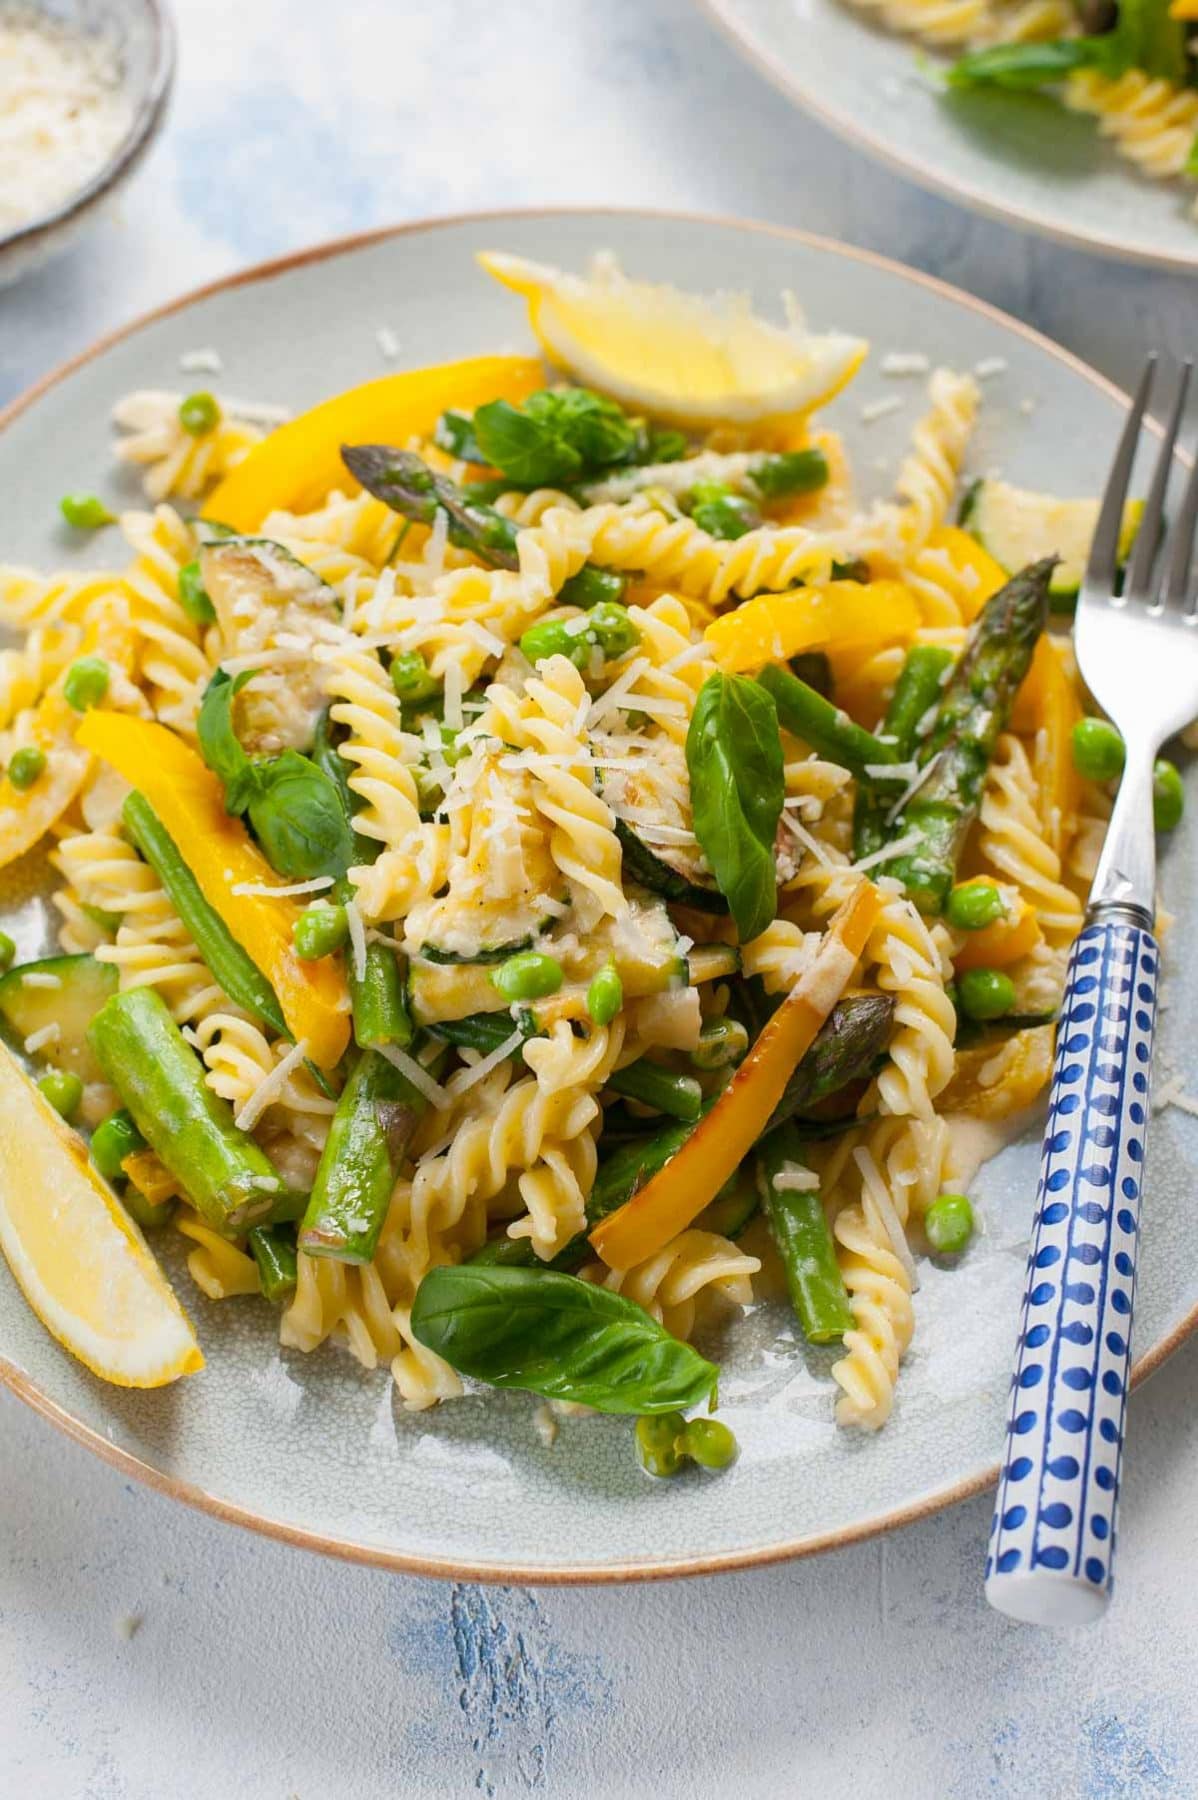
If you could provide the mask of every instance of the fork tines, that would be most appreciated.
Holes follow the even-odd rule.
[[[1113,604],[1138,604],[1157,611],[1167,607],[1194,616],[1198,595],[1191,590],[1190,575],[1198,513],[1198,458],[1190,474],[1176,521],[1166,533],[1165,507],[1175,460],[1175,449],[1194,367],[1191,358],[1182,362],[1121,595],[1114,598]],[[1130,478],[1158,360],[1154,352],[1148,356],[1129,414],[1126,420],[1100,508],[1085,576],[1086,597],[1110,602],[1115,594],[1121,537]]]

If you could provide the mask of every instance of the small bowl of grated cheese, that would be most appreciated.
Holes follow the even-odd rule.
[[[0,0],[0,286],[7,285],[65,245],[119,188],[138,165],[163,120],[174,68],[174,34],[168,14],[156,0]]]

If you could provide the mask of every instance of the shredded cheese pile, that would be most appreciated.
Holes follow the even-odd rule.
[[[132,107],[121,86],[119,67],[111,44],[103,38],[83,35],[29,9],[0,7],[0,233],[7,233],[53,212],[86,184],[106,162],[131,125]]]

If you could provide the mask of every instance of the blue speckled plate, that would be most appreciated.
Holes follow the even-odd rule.
[[[419,1416],[397,1408],[386,1372],[368,1376],[336,1349],[308,1357],[278,1349],[271,1310],[252,1299],[210,1304],[194,1292],[178,1259],[171,1268],[201,1333],[209,1365],[201,1376],[156,1394],[121,1392],[97,1382],[46,1335],[0,1265],[0,1377],[47,1417],[112,1462],[180,1499],[300,1544],[413,1572],[510,1581],[587,1581],[716,1571],[846,1543],[959,1499],[994,1479],[1038,1152],[1030,1142],[1011,1146],[985,1170],[975,1189],[986,1232],[956,1272],[927,1268],[916,1302],[917,1330],[891,1423],[876,1439],[844,1435],[833,1426],[830,1354],[803,1350],[780,1307],[764,1306],[724,1334],[722,1400],[743,1446],[740,1462],[726,1478],[653,1483],[634,1467],[626,1420],[566,1420],[552,1448],[535,1433],[531,1398],[482,1394]],[[104,558],[105,542],[67,543],[55,525],[57,496],[68,486],[113,487],[107,418],[114,400],[132,386],[177,385],[180,353],[203,344],[220,348],[227,390],[300,408],[381,371],[376,331],[384,322],[398,334],[403,363],[416,364],[524,344],[524,323],[516,303],[473,269],[473,252],[491,245],[576,267],[597,247],[612,247],[632,271],[699,289],[744,284],[766,308],[788,287],[800,296],[813,323],[865,334],[879,351],[924,349],[963,368],[998,357],[1007,366],[991,379],[972,465],[1063,493],[1097,492],[1121,415],[1122,397],[1098,376],[1016,323],[935,282],[856,251],[766,227],[659,215],[582,211],[448,220],[323,249],[215,286],[133,326],[53,376],[8,412],[0,436],[4,558],[51,566]],[[1198,1319],[1198,1281],[1188,1225],[1198,1168],[1198,1121],[1171,1109],[1155,1125],[1136,1331],[1141,1373],[1161,1360]],[[835,409],[867,488],[883,486],[920,405],[922,383],[887,381],[867,369]],[[1198,981],[1178,967],[1162,1029],[1164,1056],[1181,1064],[1184,1022],[1198,1004]],[[1192,914],[1193,827],[1186,824],[1172,849],[1165,892],[1183,921]],[[32,896],[18,913],[25,949],[46,929],[40,901]],[[885,392],[903,399],[900,412],[865,426],[860,411]]]

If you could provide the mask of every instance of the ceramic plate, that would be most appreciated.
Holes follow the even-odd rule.
[[[271,1308],[248,1298],[212,1305],[194,1291],[177,1256],[171,1270],[199,1327],[208,1361],[202,1376],[154,1394],[120,1391],[97,1382],[44,1334],[0,1261],[0,1376],[35,1407],[112,1462],[182,1500],[314,1548],[417,1572],[523,1581],[586,1581],[718,1570],[841,1544],[957,1500],[994,1479],[1039,1146],[1015,1144],[985,1170],[975,1190],[986,1233],[955,1272],[926,1268],[916,1303],[918,1327],[891,1424],[874,1439],[842,1434],[832,1424],[831,1353],[803,1351],[781,1307],[761,1306],[713,1347],[724,1365],[721,1396],[743,1451],[729,1477],[654,1483],[635,1468],[626,1420],[566,1420],[553,1448],[539,1441],[529,1396],[477,1395],[418,1416],[397,1407],[386,1371],[368,1375],[336,1348],[311,1356],[279,1351]],[[300,408],[381,371],[376,329],[390,323],[408,365],[524,345],[524,321],[515,301],[475,271],[473,252],[489,245],[576,267],[597,247],[612,247],[631,272],[708,291],[734,271],[766,309],[788,288],[800,295],[813,323],[864,334],[882,351],[923,347],[964,369],[1001,359],[1006,368],[990,379],[973,465],[1066,494],[1097,492],[1125,401],[1098,376],[1012,321],[937,283],[856,251],[778,230],[690,218],[610,211],[451,219],[323,249],[215,286],[133,326],[66,367],[10,410],[0,436],[4,558],[49,565],[95,560],[104,543],[67,544],[54,524],[60,492],[81,484],[112,492],[108,412],[129,387],[177,385],[180,354],[200,344],[220,349],[228,391]],[[1172,1108],[1156,1125],[1136,1328],[1143,1373],[1194,1325],[1198,1294],[1190,1218],[1198,1168],[1198,1121]],[[922,383],[888,381],[867,370],[834,409],[867,487],[881,488],[922,402]],[[1194,836],[1182,827],[1165,878],[1182,943],[1193,911]],[[1173,1006],[1163,1014],[1164,1055],[1198,1005],[1198,962],[1173,974]],[[899,412],[866,426],[860,415],[884,391],[903,399]],[[42,914],[36,897],[20,913],[25,948],[34,948]]]
[[[1094,119],[1069,113],[1052,98],[1034,94],[946,94],[939,76],[948,58],[875,26],[848,0],[699,0],[701,5],[760,70],[798,104],[853,143],[886,161],[919,183],[977,210],[1073,245],[1117,257],[1176,269],[1198,269],[1198,220],[1191,215],[1195,189],[1183,181],[1161,182],[1142,177],[1100,137]]]

